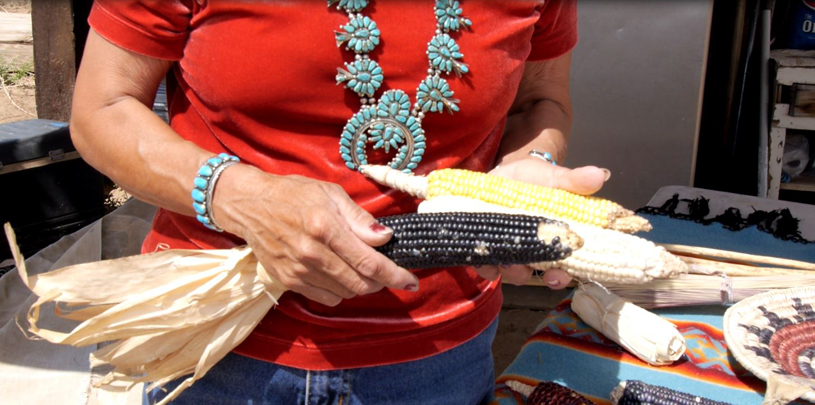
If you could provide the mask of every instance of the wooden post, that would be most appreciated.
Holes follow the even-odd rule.
[[[34,55],[36,90],[36,103],[39,118],[48,119],[67,122],[70,118],[71,103],[77,69],[76,44],[74,29],[74,8],[71,0],[32,0],[32,29],[34,40]]]

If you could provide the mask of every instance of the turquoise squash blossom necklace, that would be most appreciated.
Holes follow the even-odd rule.
[[[426,142],[422,122],[427,112],[441,113],[446,110],[451,114],[459,110],[459,100],[452,98],[454,94],[443,74],[454,74],[459,77],[469,71],[467,64],[463,63],[459,46],[450,35],[450,31],[458,31],[462,28],[468,28],[473,24],[464,16],[457,0],[435,0],[434,12],[436,20],[435,34],[428,44],[426,53],[429,65],[426,76],[419,84],[416,94],[416,101],[411,105],[410,97],[402,90],[389,90],[384,92],[377,101],[374,96],[384,80],[383,70],[376,61],[370,59],[369,54],[380,42],[380,31],[374,21],[360,13],[368,4],[369,0],[327,0],[328,6],[337,5],[337,9],[348,13],[349,23],[340,26],[340,30],[334,32],[338,48],[345,44],[346,49],[355,53],[355,61],[345,63],[345,69],[339,67],[336,77],[337,85],[342,84],[360,97],[362,108],[351,117],[343,129],[340,141],[340,154],[346,166],[352,170],[358,170],[360,166],[368,164],[366,149],[367,143],[372,143],[374,149],[382,149],[386,154],[394,150],[395,156],[388,165],[392,168],[409,173],[418,166],[425,152]]]

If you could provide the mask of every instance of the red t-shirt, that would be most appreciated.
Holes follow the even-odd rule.
[[[416,211],[417,201],[407,195],[380,187],[345,166],[338,152],[340,132],[348,119],[361,108],[357,95],[335,83],[336,68],[353,59],[352,53],[336,47],[333,31],[349,20],[347,15],[321,1],[97,0],[88,21],[96,32],[116,45],[147,56],[176,61],[167,82],[171,126],[183,137],[214,153],[228,152],[265,171],[282,175],[297,174],[340,184],[359,205],[376,216]],[[348,300],[331,309],[289,291],[236,351],[244,355],[289,366],[317,370],[371,366],[418,359],[455,347],[482,332],[498,314],[502,299],[499,283],[480,279],[471,269],[418,270],[419,293],[389,290]],[[492,168],[502,135],[506,114],[515,96],[526,60],[553,59],[572,49],[577,40],[575,3],[567,0],[465,0],[460,3],[473,28],[453,34],[471,71],[462,78],[448,78],[462,111],[453,115],[428,113],[423,123],[427,136],[427,151],[416,173],[424,174],[436,168],[458,167],[481,171]],[[429,64],[425,52],[436,27],[432,1],[399,1],[375,0],[361,12],[377,22],[383,39],[371,56],[384,69],[385,81],[376,96],[388,89],[402,89],[413,98]],[[222,248],[244,243],[234,236],[209,231],[192,218],[159,209],[142,251],[151,252],[161,243],[173,248]]]

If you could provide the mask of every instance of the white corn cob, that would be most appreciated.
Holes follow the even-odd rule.
[[[541,270],[557,268],[562,269],[576,279],[623,284],[644,284],[654,279],[671,278],[688,272],[688,266],[678,258],[659,246],[642,238],[617,231],[567,221],[563,221],[568,223],[571,229],[585,240],[583,247],[574,251],[570,257],[559,261],[532,264],[530,267]],[[463,197],[438,197],[419,204],[419,212],[495,212],[519,214],[530,214],[524,210],[511,209],[477,200]]]

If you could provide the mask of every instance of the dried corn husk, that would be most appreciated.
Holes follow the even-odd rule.
[[[24,260],[18,248],[13,230],[8,223],[4,227],[22,281],[39,297],[27,314],[28,331],[38,337],[54,343],[82,346],[109,341],[115,342],[92,354],[92,366],[110,364],[114,369],[100,381],[101,388],[114,393],[143,382],[153,382],[146,389],[153,389],[185,375],[192,374],[160,403],[164,405],[206,374],[209,369],[245,339],[286,289],[271,277],[256,260],[250,248],[204,251],[176,250],[66,267],[49,273],[28,276]],[[42,306],[49,303],[56,303],[61,316],[83,322],[69,333],[39,328],[37,324]]]
[[[663,365],[670,364],[680,358],[685,350],[685,342],[683,337],[672,323],[619,297],[600,286],[592,283],[584,283],[579,285],[572,300],[571,308],[585,322],[608,338],[615,342],[640,359],[652,365]]]

